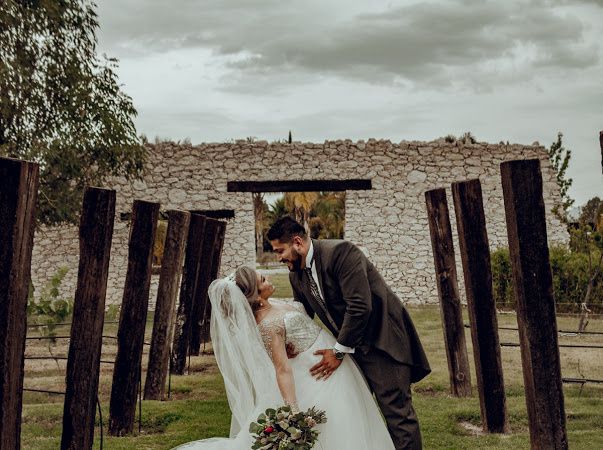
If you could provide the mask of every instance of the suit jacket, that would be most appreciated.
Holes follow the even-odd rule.
[[[315,313],[337,338],[340,344],[354,348],[365,353],[374,348],[382,350],[395,360],[412,368],[412,382],[416,382],[426,376],[431,370],[422,346],[410,317],[400,300],[387,285],[374,266],[356,245],[344,240],[313,240],[314,257],[321,290],[329,312],[338,329],[334,329],[329,323],[323,309],[314,299],[311,293],[306,273],[302,271],[289,273],[295,300],[302,302],[311,317]]]

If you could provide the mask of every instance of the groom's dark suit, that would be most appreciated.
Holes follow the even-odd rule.
[[[396,449],[421,449],[421,438],[418,423],[412,405],[409,383],[419,381],[431,371],[425,354],[409,315],[399,299],[387,285],[372,263],[353,243],[341,240],[312,240],[314,251],[313,261],[307,263],[316,264],[320,287],[328,312],[313,298],[307,273],[303,271],[291,272],[290,279],[295,299],[302,302],[310,315],[316,313],[337,339],[338,344],[355,348],[354,358],[360,367],[376,397],[385,418]]]

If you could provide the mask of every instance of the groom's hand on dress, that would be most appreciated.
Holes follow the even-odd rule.
[[[317,378],[318,380],[323,379],[327,380],[340,365],[341,365],[342,361],[336,358],[334,353],[332,349],[324,349],[322,350],[318,350],[314,352],[314,355],[322,355],[321,361],[319,362],[310,369],[311,375]]]

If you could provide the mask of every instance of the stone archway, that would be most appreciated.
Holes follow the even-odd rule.
[[[452,182],[476,178],[482,182],[484,204],[491,247],[506,245],[507,239],[500,176],[500,163],[507,160],[537,158],[541,161],[544,184],[544,198],[547,208],[547,227],[550,243],[567,242],[567,231],[550,211],[560,200],[554,171],[544,147],[536,145],[447,142],[443,139],[430,142],[406,141],[395,143],[385,140],[354,141],[345,140],[316,143],[247,142],[211,143],[194,146],[167,142],[147,145],[149,156],[143,180],[131,183],[121,179],[112,180],[108,186],[118,191],[116,211],[130,211],[134,198],[160,202],[163,210],[174,209],[213,211],[232,210],[235,217],[229,217],[221,273],[228,273],[240,265],[255,261],[254,210],[248,194],[255,191],[268,192],[346,190],[346,212],[345,237],[365,250],[390,286],[405,302],[438,302],[424,196],[425,191],[440,187],[449,188]],[[33,282],[39,287],[63,265],[72,267],[64,282],[67,289],[72,289],[77,275],[78,241],[75,226],[40,230],[35,239],[32,269]],[[128,225],[117,220],[114,233],[107,302],[120,302],[127,259]]]

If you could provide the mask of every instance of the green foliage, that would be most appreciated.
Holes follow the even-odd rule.
[[[137,114],[130,97],[121,91],[116,74],[117,60],[105,57],[99,58],[96,52],[98,22],[94,3],[90,0],[37,1],[3,0],[0,4],[0,155],[35,161],[40,164],[40,193],[38,205],[38,220],[47,224],[74,222],[80,209],[83,190],[88,185],[100,185],[110,176],[136,177],[141,175],[146,152],[136,135],[133,117]]]
[[[261,259],[263,255],[265,237],[268,230],[267,218],[268,206],[262,193],[257,192],[252,194],[253,206],[254,206],[255,228],[255,238],[256,258]]]
[[[566,173],[571,157],[571,150],[564,148],[562,140],[563,134],[558,131],[557,140],[551,144],[550,148],[547,151],[552,165],[556,173],[556,177],[560,190],[561,200],[561,204],[555,207],[553,211],[563,222],[567,222],[567,215],[569,208],[573,205],[574,200],[570,198],[568,192],[573,182],[573,179],[567,177]]]
[[[105,314],[105,320],[110,321],[114,321],[118,319],[120,311],[120,305],[118,304],[112,304],[107,307]]]
[[[585,205],[580,209],[580,215],[578,221],[580,225],[590,226],[592,228],[599,231],[603,231],[601,228],[603,225],[603,201],[598,197],[594,197],[589,199]]]
[[[61,297],[60,292],[60,287],[63,280],[68,271],[67,267],[62,267],[56,273],[41,290],[39,298],[36,300],[33,295],[33,291],[30,290],[30,295],[28,299],[27,310],[28,318],[33,320],[34,324],[45,326],[36,327],[41,335],[53,338],[57,335],[56,330],[58,324],[65,322],[70,318],[73,312],[73,299]],[[56,342],[56,339],[50,339],[51,342]]]
[[[308,219],[308,225],[311,237],[323,239],[340,239],[344,237],[345,217],[345,192],[321,192],[313,194],[312,198],[308,195],[286,195],[278,199],[270,206],[265,214],[265,234],[272,224],[285,215],[298,216],[301,204],[301,209],[308,209],[305,215]],[[269,243],[265,242],[264,249],[270,249]],[[303,218],[297,217],[301,221]],[[295,193],[298,194],[307,194],[305,193]]]
[[[285,198],[281,197],[276,200],[269,208],[267,212],[267,218],[270,225],[274,224],[277,220],[284,216],[288,214],[288,211],[285,205]]]
[[[321,192],[312,210],[311,214],[310,225],[312,237],[323,239],[341,239],[344,237],[345,219],[345,192]],[[314,233],[312,229],[312,222],[319,224]]]
[[[583,318],[580,327],[583,332],[587,323],[586,316],[589,311],[589,307],[594,303],[601,302],[601,293],[597,286],[602,284],[603,260],[603,238],[601,226],[601,221],[602,217],[601,213],[602,205],[597,196],[589,201],[583,209],[577,225],[569,227],[570,237],[570,248],[576,253],[582,255],[583,263],[584,268],[588,282],[582,298],[582,308]]]
[[[492,276],[493,286],[493,292],[495,303],[498,307],[514,309],[515,307],[515,302],[512,283],[512,272],[510,262],[510,257],[508,248],[500,248],[491,253]]]
[[[563,246],[550,247],[550,261],[553,280],[553,292],[558,312],[578,312],[580,305],[584,300],[592,276],[589,264],[589,254],[573,251]],[[502,248],[491,253],[494,298],[496,303],[499,307],[514,309],[516,305],[512,285],[512,275],[508,249]],[[603,277],[598,276],[593,281],[590,306],[596,305],[603,308]]]
[[[307,232],[310,232],[309,223],[311,213],[317,202],[319,197],[318,192],[287,192],[285,195],[285,205],[290,215],[294,217],[299,223],[303,225]]]
[[[475,144],[477,141],[474,135],[469,131],[466,131],[458,140],[458,141],[464,144]]]

